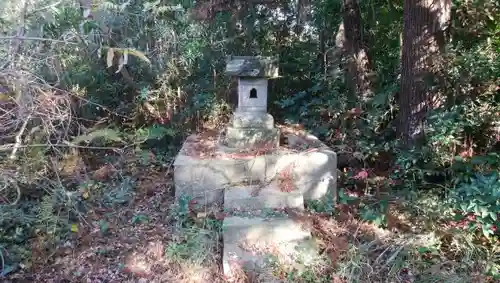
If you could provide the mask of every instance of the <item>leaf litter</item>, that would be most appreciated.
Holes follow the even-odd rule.
[[[84,222],[71,224],[69,238],[48,251],[44,237],[35,238],[31,243],[32,253],[30,264],[2,282],[163,282],[221,282],[219,272],[220,261],[217,256],[220,245],[218,237],[210,239],[213,255],[206,256],[204,262],[192,262],[169,257],[168,251],[175,250],[175,244],[182,246],[182,235],[177,235],[174,201],[171,167],[166,166],[143,166],[139,168],[121,168],[136,179],[133,198],[130,202],[112,208],[96,205],[86,214]],[[105,172],[110,171],[108,164],[88,174],[100,180],[108,179]],[[192,228],[194,234],[203,230]]]

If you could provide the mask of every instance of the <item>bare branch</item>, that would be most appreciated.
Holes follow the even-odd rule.
[[[15,139],[15,143],[11,154],[9,158],[11,160],[15,160],[16,158],[16,154],[18,150],[22,143],[22,137],[31,118],[31,115],[29,115],[25,120]]]
[[[46,41],[58,43],[71,44],[78,44],[78,42],[73,42],[61,40],[52,39],[48,38],[34,37],[28,37],[17,35],[19,36],[4,36],[0,37],[0,40],[8,40],[27,41]]]

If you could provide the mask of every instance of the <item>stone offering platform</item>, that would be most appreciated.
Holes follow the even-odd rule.
[[[253,185],[266,186],[274,181],[279,189],[285,192],[296,191],[303,195],[304,200],[314,200],[322,198],[329,192],[336,188],[337,172],[337,154],[313,136],[288,132],[281,133],[288,141],[288,145],[282,145],[278,148],[262,146],[246,150],[232,150],[223,146],[217,136],[204,134],[189,137],[185,142],[174,163],[174,177],[176,198],[185,195],[195,200],[199,203],[207,205],[217,202],[222,202],[224,189],[236,186],[247,185]]]

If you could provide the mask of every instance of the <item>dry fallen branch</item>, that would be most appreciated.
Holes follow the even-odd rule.
[[[11,154],[9,158],[12,160],[13,160],[16,158],[16,154],[18,150],[21,145],[22,141],[22,137],[31,118],[31,115],[29,115],[24,121],[24,122],[21,127],[21,128],[15,138],[15,143]]]

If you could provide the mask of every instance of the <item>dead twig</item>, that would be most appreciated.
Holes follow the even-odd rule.
[[[22,125],[21,128],[15,138],[15,143],[12,150],[11,154],[9,158],[11,160],[15,160],[16,158],[16,154],[20,147],[22,143],[22,137],[31,118],[31,113],[25,120]]]

